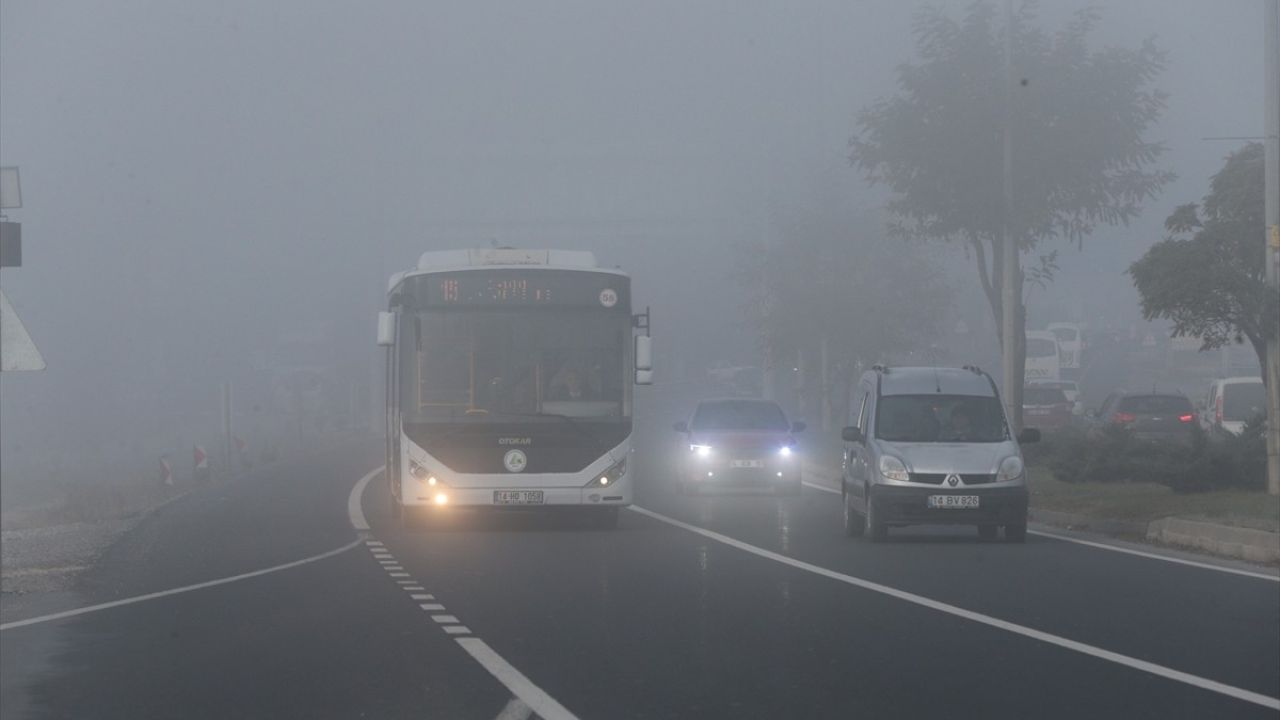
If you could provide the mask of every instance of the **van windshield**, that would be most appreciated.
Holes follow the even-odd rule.
[[[880,439],[895,442],[977,442],[988,443],[1004,441],[1008,438],[1001,405],[995,397],[934,394],[884,396],[880,400],[876,415],[875,436]]]

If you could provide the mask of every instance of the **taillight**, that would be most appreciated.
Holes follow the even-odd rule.
[[[1179,416],[1179,421],[1183,423],[1188,423],[1192,422],[1194,418],[1194,414],[1184,414]]]
[[[1137,418],[1136,414],[1121,412],[1116,412],[1113,417],[1114,422],[1123,424],[1135,422]]]

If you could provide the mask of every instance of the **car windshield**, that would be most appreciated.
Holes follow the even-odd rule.
[[[1023,401],[1025,405],[1047,405],[1067,403],[1068,399],[1063,389],[1059,388],[1041,387],[1029,387],[1024,390]]]
[[[1139,395],[1124,397],[1119,404],[1118,411],[1141,415],[1153,415],[1190,413],[1193,409],[1190,400],[1183,396],[1171,395]]]
[[[707,402],[698,406],[690,427],[695,431],[757,431],[761,430],[774,431],[786,431],[790,427],[781,409],[775,403],[729,400],[730,401]]]
[[[927,443],[938,442],[966,442],[983,443],[1002,442],[1008,438],[1001,406],[995,397],[939,394],[891,395],[880,398],[876,415],[875,436],[880,439],[893,442]]]
[[[1260,382],[1254,383],[1232,383],[1224,386],[1223,419],[1228,421],[1245,422],[1265,414],[1265,386]]]

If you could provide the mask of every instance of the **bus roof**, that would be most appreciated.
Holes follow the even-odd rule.
[[[426,273],[497,269],[552,269],[587,270],[625,276],[623,271],[598,267],[594,254],[589,251],[574,251],[550,249],[503,248],[462,249],[439,251],[430,251],[422,253],[414,270],[397,273],[391,276],[388,287],[389,293],[407,277]]]

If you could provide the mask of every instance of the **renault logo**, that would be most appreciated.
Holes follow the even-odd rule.
[[[948,475],[945,480],[947,484],[953,487],[957,486],[961,481],[959,475],[953,473]]]

